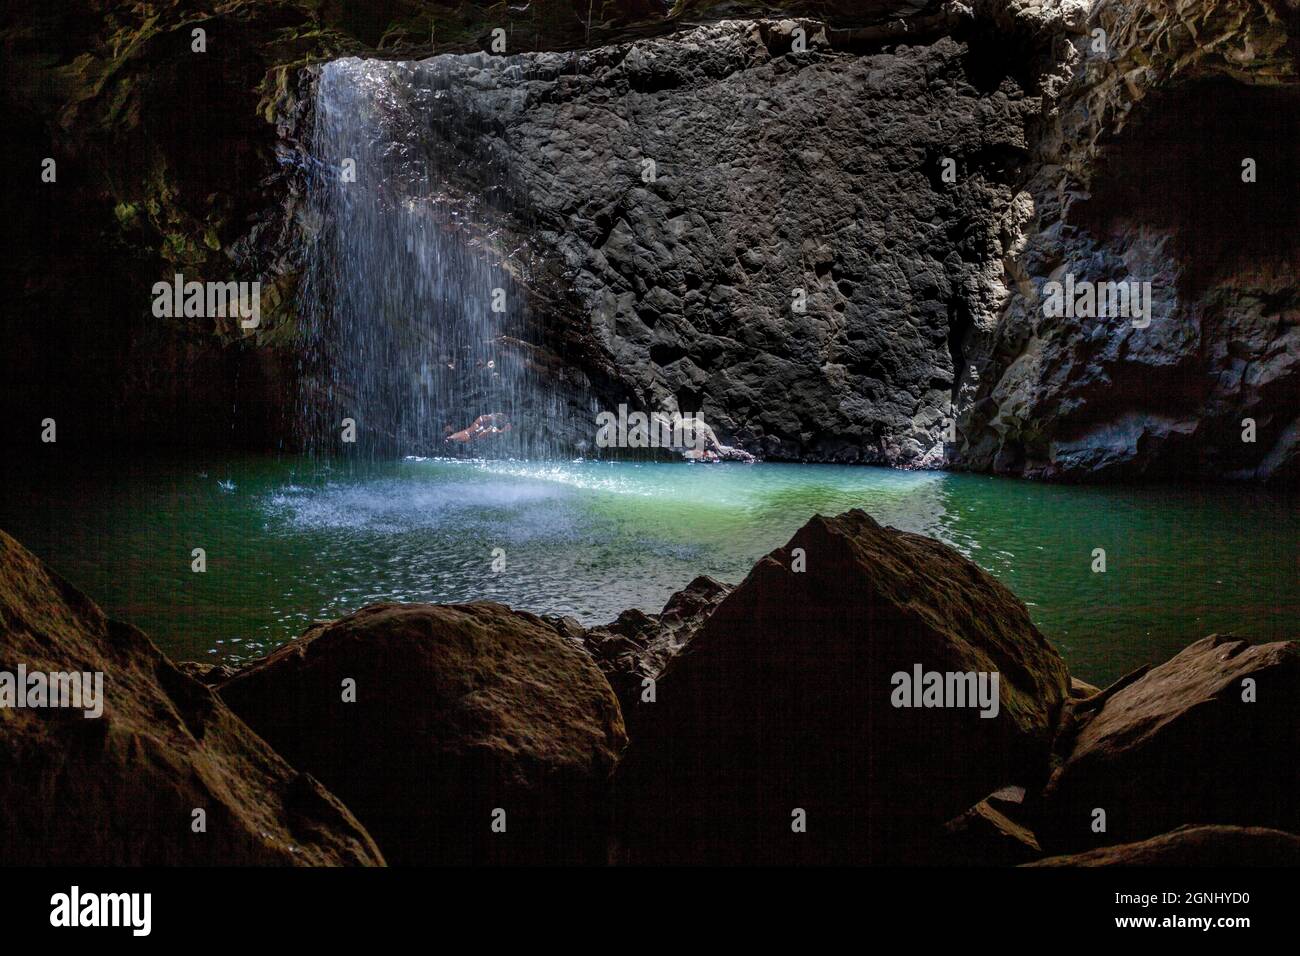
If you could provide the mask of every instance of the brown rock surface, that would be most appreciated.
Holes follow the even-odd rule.
[[[219,687],[222,698],[280,751],[342,792],[394,864],[494,862],[604,862],[608,777],[626,740],[618,704],[605,678],[581,649],[538,617],[486,602],[461,605],[375,605],[333,622],[312,627],[300,638]],[[491,831],[496,809],[506,810],[506,832]],[[355,703],[343,702],[343,681],[355,680]]]
[[[1300,772],[1295,757],[1300,751],[1300,727],[1295,704],[1300,697],[1300,642],[1280,642],[1254,646],[1227,636],[1210,636],[1191,645],[1169,661],[1105,691],[1100,706],[1074,708],[1057,745],[1062,761],[1045,789],[1042,825],[1036,828],[1046,849],[1071,851],[1154,836],[1184,824],[1235,824],[1300,830]],[[1093,810],[1105,809],[1107,829],[1102,835],[1092,832]],[[1254,703],[1243,701],[1246,678],[1254,680]]]
[[[1038,859],[1043,855],[1034,833],[1007,812],[1007,803],[991,798],[981,801],[969,810],[945,824],[939,850],[932,862],[939,865],[977,866],[1015,865]]]
[[[711,613],[732,590],[731,586],[703,574],[671,596],[660,614],[650,614],[634,609],[624,611],[614,622],[586,630],[582,636],[583,645],[609,680],[619,699],[624,717],[630,728],[635,714],[639,712],[645,678],[657,679],[669,662],[698,632]]]
[[[1039,867],[1155,866],[1300,866],[1300,836],[1268,828],[1209,825],[1182,827],[1175,831],[1137,842],[1104,847],[1072,855],[1056,856],[1024,864]]]
[[[11,865],[376,865],[384,862],[373,841],[348,810],[310,776],[295,771],[227,708],[210,690],[181,673],[137,628],[107,618],[97,606],[9,536],[0,531],[0,671],[15,675],[20,664],[32,672],[102,672],[104,705],[102,716],[93,719],[74,709],[0,707],[0,863]],[[206,833],[192,832],[194,809],[206,812]]]
[[[1076,677],[1071,675],[1069,695],[1072,700],[1085,700],[1101,692],[1101,689]]]
[[[625,857],[633,862],[859,862],[913,859],[942,824],[1002,785],[1045,777],[1050,740],[1069,684],[1064,666],[1012,593],[951,548],[931,539],[882,527],[860,510],[833,518],[815,517],[785,546],[762,559],[659,678],[657,703],[649,706],[617,776]],[[980,718],[977,709],[893,707],[891,675],[920,663],[926,671],[1000,672],[1000,711],[995,719]],[[795,809],[807,812],[807,833],[791,832]],[[807,571],[790,571],[797,548],[806,556]]]

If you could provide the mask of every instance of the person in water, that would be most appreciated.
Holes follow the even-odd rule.
[[[507,417],[502,413],[491,413],[477,417],[472,424],[459,431],[453,431],[451,426],[447,426],[444,430],[444,443],[470,444],[477,440],[487,437],[502,434],[510,431],[512,427]]]

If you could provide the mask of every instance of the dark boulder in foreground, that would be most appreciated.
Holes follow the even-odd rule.
[[[583,645],[609,680],[618,698],[630,733],[633,721],[640,710],[646,679],[657,679],[669,662],[698,632],[708,617],[732,590],[731,586],[703,574],[671,596],[660,614],[650,614],[634,609],[624,611],[611,623],[586,630],[581,637]]]
[[[281,753],[334,788],[370,830],[392,864],[508,862],[605,862],[609,776],[626,739],[618,704],[605,678],[581,649],[540,618],[492,602],[461,605],[377,605],[311,629],[298,639],[219,687],[221,696]],[[355,688],[355,702],[343,700],[348,687]]]
[[[102,673],[102,715],[88,718],[85,707],[72,709],[0,706],[0,863],[12,865],[114,866],[119,865],[378,865],[384,862],[376,846],[352,814],[314,779],[291,768],[205,687],[183,674],[136,628],[107,618],[95,604],[4,533],[0,531],[0,673]],[[200,818],[205,832],[194,832]]]
[[[1055,726],[1070,683],[1064,666],[1012,593],[956,551],[929,538],[882,527],[860,510],[832,518],[814,517],[786,546],[763,557],[658,680],[656,703],[647,707],[616,780],[621,810],[621,857],[630,862],[889,862],[915,859],[940,826],[1004,784],[1043,781]],[[917,664],[926,672],[999,674],[997,716],[983,719],[977,707],[894,707],[894,673],[912,675]],[[796,832],[801,810],[807,832]],[[806,571],[791,570],[803,559]]]
[[[1159,835],[1184,824],[1234,824],[1300,831],[1300,711],[1300,642],[1255,645],[1225,636],[1211,636],[1195,642],[1166,663],[1134,675],[1090,700],[1075,703],[1057,746],[1062,759],[1044,792],[1043,817],[1036,831],[1048,851],[1069,852]],[[1093,832],[1098,809],[1105,813],[1105,832]]]
[[[1138,842],[1103,847],[1072,855],[1054,856],[1024,865],[1037,867],[1168,866],[1234,867],[1239,866],[1300,866],[1300,836],[1273,829],[1250,827],[1203,825],[1182,827],[1177,830]]]

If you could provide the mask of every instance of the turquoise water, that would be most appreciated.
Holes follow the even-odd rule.
[[[822,465],[694,465],[683,463],[577,463],[553,465],[412,459],[376,465],[327,467],[302,459],[248,458],[183,464],[146,462],[8,482],[0,508],[0,524],[113,614],[144,628],[173,659],[238,660],[264,654],[316,620],[338,616],[375,601],[458,601],[487,597],[539,612],[575,615],[585,623],[607,622],[628,606],[656,612],[671,593],[701,573],[737,582],[759,556],[784,543],[811,515],[863,508],[883,523],[937,537],[963,552],[1015,590],[1078,677],[1105,683],[1144,662],[1163,660],[1196,638],[1221,630],[1259,639],[1292,638],[1299,605],[1296,500],[1245,488],[1084,488],[967,475]],[[191,572],[192,548],[206,549],[207,573]],[[1093,548],[1106,549],[1107,573],[1091,572]],[[504,551],[505,570],[493,573],[494,548]]]

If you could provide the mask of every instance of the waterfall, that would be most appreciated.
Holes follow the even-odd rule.
[[[555,458],[574,450],[559,437],[575,417],[570,400],[543,373],[530,337],[523,278],[530,267],[526,245],[505,225],[510,208],[507,174],[482,147],[489,123],[460,107],[472,91],[457,88],[466,67],[523,73],[520,65],[507,59],[475,55],[438,57],[416,63],[347,58],[324,65],[317,83],[304,230],[311,237],[300,295],[302,396],[300,418],[307,447],[318,454],[340,450],[345,418],[356,422],[356,447],[371,455],[439,455],[459,452],[481,457]],[[489,413],[504,413],[512,430],[465,446],[446,445],[443,436]]]

